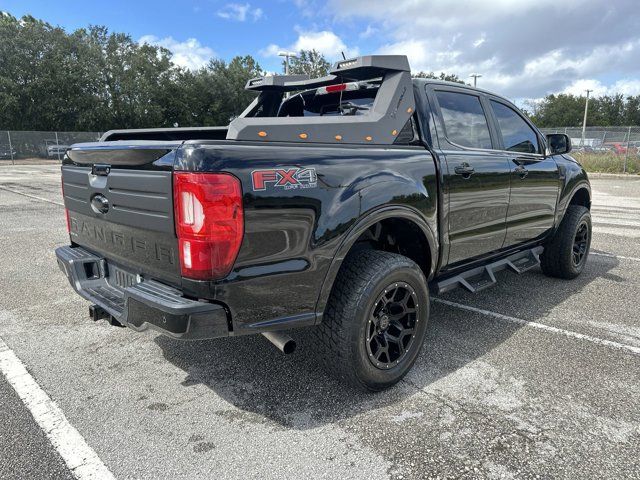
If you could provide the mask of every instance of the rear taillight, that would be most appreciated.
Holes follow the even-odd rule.
[[[173,178],[176,233],[179,241],[179,253],[182,276],[199,280],[223,278],[229,273],[237,256],[243,238],[244,226],[241,185],[239,180],[230,174],[218,173],[205,173],[175,172]]]

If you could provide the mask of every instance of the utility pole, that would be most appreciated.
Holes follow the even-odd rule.
[[[279,51],[277,55],[285,58],[285,65],[284,67],[285,71],[285,75],[289,75],[289,59],[292,58],[297,58],[297,54],[295,52],[285,51]],[[291,92],[287,92],[284,94],[284,98],[289,98]]]
[[[625,158],[623,168],[623,173],[627,173],[627,165],[629,150],[630,146],[630,142],[631,126],[629,126],[628,129],[626,147],[625,154]]]
[[[297,58],[297,54],[295,52],[285,51],[279,51],[277,55],[285,58],[285,75],[289,75],[289,59],[292,58]]]
[[[583,122],[582,133],[581,146],[584,147],[585,145],[585,141],[586,127],[588,108],[589,100],[589,96],[590,94],[593,90],[586,89],[586,98],[584,116]]]
[[[60,157],[60,151],[59,146],[58,133],[56,132],[55,131],[56,148],[57,156],[59,161],[61,160]]]
[[[480,74],[475,73],[470,75],[474,80],[473,86],[476,87],[477,85],[477,78],[479,78],[483,76]]]
[[[8,130],[7,132],[7,136],[8,140],[9,148],[12,164],[12,165],[16,164],[14,162],[14,155],[11,140],[10,132]]]

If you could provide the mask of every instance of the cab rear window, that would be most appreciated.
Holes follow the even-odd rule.
[[[323,87],[296,94],[284,100],[281,104],[277,114],[278,117],[295,117],[328,116],[367,115],[373,106],[378,90],[379,84],[363,83],[345,84],[356,86],[344,90],[329,92]]]

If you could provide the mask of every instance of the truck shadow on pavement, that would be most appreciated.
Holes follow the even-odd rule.
[[[374,394],[353,390],[343,385],[326,372],[308,347],[314,337],[308,329],[289,332],[298,343],[298,349],[291,355],[285,356],[260,335],[203,341],[185,342],[158,335],[154,340],[167,360],[186,372],[182,385],[188,387],[201,383],[238,409],[214,411],[215,415],[243,422],[271,423],[275,426],[302,430],[336,422],[399,402],[422,392],[430,393],[433,384],[484,356],[509,339],[522,325],[502,321],[480,314],[437,303],[431,302],[431,315],[425,343],[413,370],[395,387],[385,392]],[[448,300],[532,321],[541,321],[553,309],[581,291],[593,281],[602,278],[615,282],[625,282],[623,278],[608,272],[618,264],[618,259],[606,257],[592,257],[582,276],[572,281],[549,279],[538,269],[520,276],[505,272],[500,273],[500,282],[493,288],[474,295],[459,290],[442,297]]]

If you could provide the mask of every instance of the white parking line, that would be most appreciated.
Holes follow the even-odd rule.
[[[21,361],[2,339],[0,339],[0,370],[17,393],[51,443],[60,455],[76,478],[82,480],[89,479],[93,480],[100,479],[110,480],[115,478],[93,450],[86,442],[79,432],[70,424],[61,410],[56,404],[40,387],[26,369]]]
[[[2,186],[0,186],[0,190],[4,190],[9,192],[27,197],[38,200],[57,205],[64,207],[64,203],[58,202],[51,200],[38,196],[26,193],[16,190],[12,189]]]
[[[584,334],[547,325],[531,321],[509,316],[494,312],[442,299],[438,298],[433,298],[434,302],[439,303],[457,308],[491,317],[508,322],[530,327],[549,332],[563,335],[568,337],[590,342],[599,345],[626,351],[640,356],[640,347],[629,345]]]
[[[592,251],[588,253],[591,255],[600,256],[604,257],[622,259],[634,261],[639,261],[640,263],[640,258],[624,256],[616,255],[615,254],[595,252]]]

